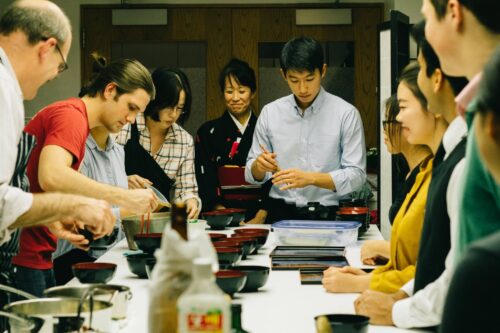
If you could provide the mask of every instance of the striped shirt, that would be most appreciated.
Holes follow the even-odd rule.
[[[199,208],[201,208],[201,202],[198,196],[198,189],[195,175],[194,162],[194,141],[191,135],[179,125],[175,123],[168,129],[163,143],[157,153],[153,156],[151,150],[151,143],[149,131],[145,124],[145,119],[143,114],[138,114],[136,120],[139,133],[139,142],[144,149],[150,154],[170,179],[174,181],[174,185],[175,191],[173,201],[184,201],[191,198],[197,198]],[[117,143],[125,145],[131,136],[131,127],[130,124],[123,128],[116,139]]]

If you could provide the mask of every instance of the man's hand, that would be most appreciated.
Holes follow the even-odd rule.
[[[218,203],[219,204],[216,204],[213,208],[213,210],[222,210],[227,208],[223,205]]]
[[[64,224],[60,222],[54,222],[47,225],[50,232],[59,239],[63,239],[68,241],[76,247],[83,250],[88,250],[89,241],[81,234],[77,230],[77,223],[66,223]]]
[[[151,189],[134,189],[130,190],[127,190],[127,197],[125,202],[122,207],[131,212],[138,215],[145,214],[151,212],[155,210],[158,204],[156,195],[154,193]]]
[[[198,200],[194,198],[189,198],[191,199],[186,200],[187,212],[188,216],[186,217],[189,219],[195,219],[198,217],[199,213]]]
[[[323,276],[322,283],[327,292],[340,293],[345,292],[349,293],[354,292],[361,292],[365,290],[369,287],[369,283],[371,279],[371,275],[360,269],[348,266],[340,268],[336,267],[331,267],[323,272]]]
[[[390,242],[383,240],[369,240],[364,242],[361,248],[361,260],[363,264],[370,265],[375,265],[380,264],[384,262],[387,262],[390,255]]]
[[[271,153],[267,151],[265,151],[258,156],[253,165],[258,173],[274,172],[272,173],[276,172],[280,169],[276,160],[276,153]]]
[[[72,211],[65,217],[60,220],[61,223],[69,226],[64,228],[72,227],[76,221],[80,223],[82,229],[86,224],[88,230],[94,234],[94,238],[97,239],[110,234],[113,230],[116,219],[111,210],[110,205],[105,201],[79,196],[75,198],[78,200],[72,207]]]
[[[261,209],[256,213],[255,217],[250,220],[246,222],[240,222],[240,225],[255,224],[264,224],[266,220],[268,214],[266,210],[262,209]]]
[[[376,325],[390,325],[394,326],[394,323],[392,319],[392,309],[396,301],[405,297],[404,296],[408,297],[405,292],[399,291],[393,295],[371,290],[366,290],[355,300],[354,304],[356,313],[370,317],[370,323]]]
[[[147,187],[149,185],[150,187],[153,183],[149,180],[138,175],[132,175],[127,177],[128,181],[128,188],[131,189],[143,189]]]
[[[288,169],[286,170],[282,170],[275,173],[272,177],[272,182],[280,188],[280,190],[284,190],[296,188],[302,188],[313,184],[313,174],[309,172],[304,171],[297,169]]]

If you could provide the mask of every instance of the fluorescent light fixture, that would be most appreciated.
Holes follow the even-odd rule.
[[[132,9],[112,9],[112,25],[119,26],[134,26],[157,25],[167,25],[167,9]]]
[[[296,25],[348,25],[352,23],[352,14],[351,9],[297,9],[296,12]]]

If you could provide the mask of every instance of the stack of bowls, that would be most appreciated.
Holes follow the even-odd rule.
[[[336,216],[337,221],[351,221],[362,222],[361,226],[358,230],[358,232],[365,232],[369,227],[370,221],[370,217],[369,208],[365,207],[341,207],[337,212],[337,218]]]

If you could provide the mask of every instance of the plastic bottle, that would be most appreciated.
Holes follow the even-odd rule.
[[[178,333],[231,333],[231,323],[230,300],[220,289],[215,282],[215,278],[212,272],[212,266],[211,261],[204,258],[198,258],[194,260],[193,279],[191,284],[178,300],[177,306],[178,318]]]
[[[232,303],[231,306],[232,324],[232,328],[231,333],[249,333],[249,332],[242,328],[242,322],[241,318],[242,306],[240,303]]]
[[[198,254],[196,251],[194,254],[187,241],[187,208],[185,204],[181,203],[176,203],[172,205],[171,219],[171,230],[165,230],[160,251],[155,269],[157,275],[153,274],[149,307],[149,329],[148,333],[174,333],[177,328],[177,301],[181,294],[186,291],[190,284],[192,269],[192,261]],[[178,233],[180,237],[172,237],[172,230]]]

